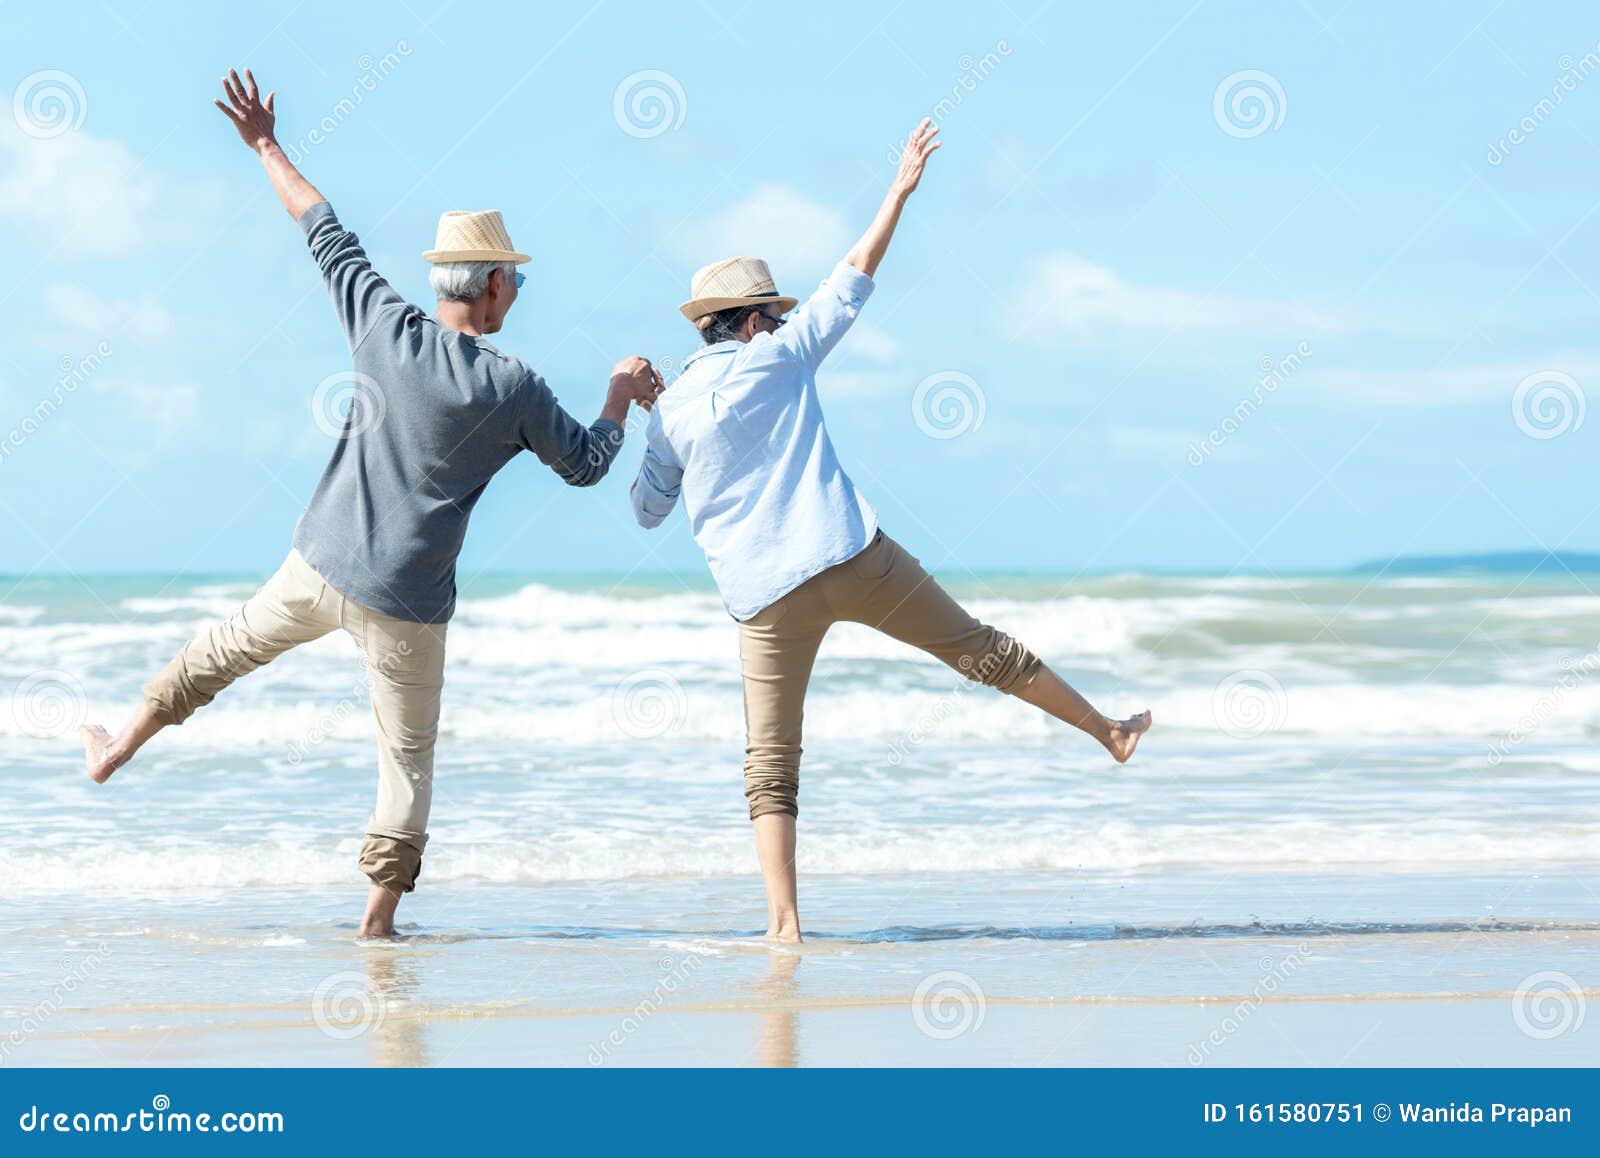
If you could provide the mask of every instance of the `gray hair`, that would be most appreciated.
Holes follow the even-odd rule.
[[[430,283],[440,301],[471,302],[482,296],[487,288],[490,276],[497,269],[503,271],[503,279],[508,282],[513,281],[516,270],[515,263],[495,261],[465,261],[433,264],[429,273]]]

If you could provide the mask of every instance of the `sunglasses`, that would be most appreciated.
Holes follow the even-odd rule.
[[[514,275],[514,287],[519,290],[524,286],[526,279],[524,274],[520,272],[516,272]]]

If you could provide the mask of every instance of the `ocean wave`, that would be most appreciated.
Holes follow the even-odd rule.
[[[1298,684],[1244,671],[1235,682],[1210,678],[1176,688],[1098,679],[1081,690],[1114,715],[1151,708],[1159,735],[1177,733],[1262,748],[1299,736],[1354,743],[1365,737],[1529,742],[1582,740],[1600,734],[1600,687],[1551,688],[1519,685]],[[557,746],[563,750],[743,740],[743,696],[735,667],[709,673],[680,665],[646,673],[662,690],[661,716],[641,721],[629,696],[630,675],[592,683],[577,672],[551,673],[550,678],[508,687],[497,681],[447,681],[441,727],[442,745]],[[887,672],[834,661],[817,673],[806,706],[807,742],[849,742],[901,748],[940,743],[1045,742],[1067,735],[1067,727],[1012,698],[963,680],[937,665]],[[319,692],[292,681],[232,690],[161,739],[164,746],[184,751],[229,753],[252,748],[308,751],[321,745],[370,743],[373,726],[366,693],[353,666]],[[43,752],[63,741],[34,736],[25,719],[0,707],[0,735]],[[90,699],[80,713],[84,721],[114,724],[127,713],[127,700]]]
[[[1318,820],[1258,821],[1248,826],[1191,824],[1079,826],[1057,822],[1009,823],[1002,834],[991,825],[873,828],[853,833],[807,831],[800,845],[799,866],[803,874],[879,875],[1044,870],[1130,870],[1161,867],[1245,868],[1475,864],[1592,862],[1600,824],[1517,830],[1483,822],[1405,820],[1359,824]],[[108,874],[103,851],[89,846],[46,851],[0,849],[0,873],[13,891],[139,890],[194,893],[221,889],[355,886],[361,882],[355,864],[357,841],[347,839],[322,847],[284,842],[142,847],[137,839],[118,844],[116,870]],[[463,844],[438,825],[430,842],[423,882],[541,883],[636,878],[746,876],[755,868],[748,832],[723,827],[694,837],[674,827],[657,834],[591,830],[523,844]]]

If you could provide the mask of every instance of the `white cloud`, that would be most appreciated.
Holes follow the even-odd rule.
[[[1600,354],[1571,352],[1544,354],[1517,363],[1485,364],[1426,369],[1336,369],[1306,374],[1302,388],[1369,404],[1391,406],[1427,406],[1504,400],[1508,406],[1522,381],[1552,371],[1571,378],[1587,396],[1600,389]]]
[[[855,237],[843,213],[809,198],[788,186],[770,183],[757,186],[751,194],[704,219],[685,227],[670,241],[673,249],[697,268],[729,256],[748,255],[763,258],[771,266],[781,292],[805,299],[812,286],[795,284],[791,279],[826,273],[845,254]]]
[[[200,387],[192,384],[143,381],[115,380],[95,383],[96,390],[128,400],[136,413],[134,423],[147,429],[154,428],[162,437],[168,437],[187,428],[199,412]]]
[[[23,228],[41,250],[71,257],[117,258],[132,255],[186,234],[194,210],[205,201],[205,190],[176,186],[140,164],[128,148],[119,141],[78,130],[52,139],[37,139],[23,134],[9,117],[0,117],[0,216]]]
[[[901,388],[910,390],[916,379],[905,366],[899,342],[887,332],[869,323],[856,321],[817,375],[818,390],[824,398],[837,400],[879,397]]]
[[[100,296],[82,285],[62,283],[49,286],[43,291],[43,302],[48,320],[81,336],[104,338],[124,333],[136,342],[165,340],[174,332],[176,323],[170,312],[148,290],[130,299],[114,300]]]
[[[1381,320],[1318,305],[1132,283],[1112,269],[1072,253],[1061,252],[1032,260],[1020,284],[1007,299],[1004,327],[1009,338],[1048,344],[1063,337],[1077,341],[1137,335],[1249,334],[1267,331],[1288,332],[1297,337],[1391,327]]]

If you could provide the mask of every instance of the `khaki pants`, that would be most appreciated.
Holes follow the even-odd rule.
[[[902,547],[880,531],[871,544],[855,557],[816,576],[739,626],[747,732],[744,778],[751,819],[770,813],[796,814],[804,700],[815,657],[828,628],[842,620],[862,623],[929,653],[971,679],[1009,693],[1026,685],[1040,669],[1040,659],[1009,635],[981,623],[960,607]]]
[[[142,692],[158,721],[179,725],[236,679],[259,668],[290,649],[342,628],[352,636],[365,656],[379,741],[379,779],[376,808],[370,818],[359,864],[370,880],[396,893],[413,890],[426,843],[445,652],[446,624],[421,624],[384,615],[343,597],[293,550],[280,568],[233,616],[192,639]]]

